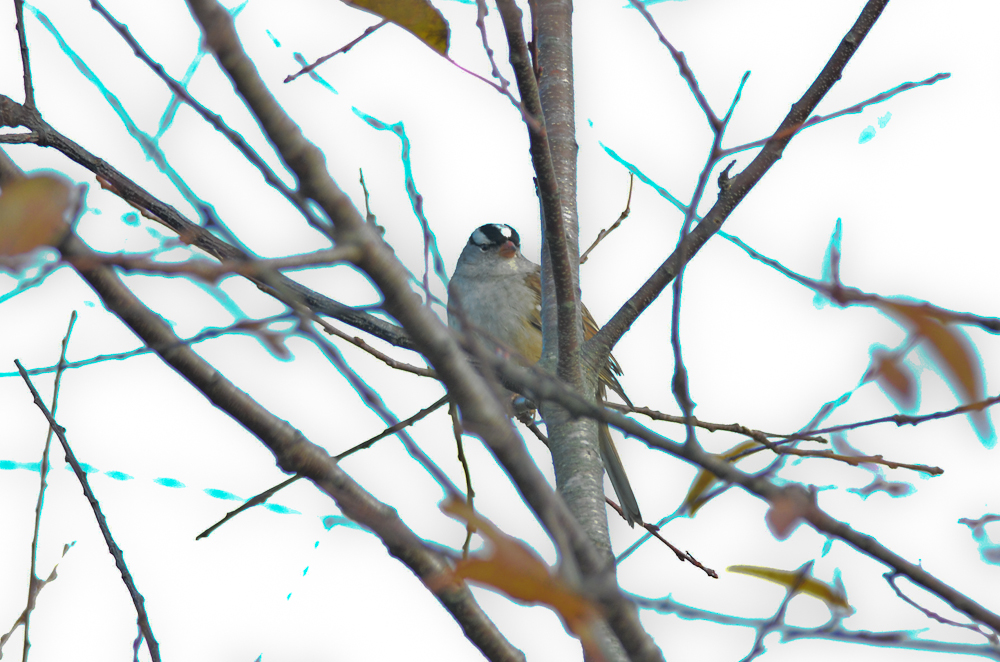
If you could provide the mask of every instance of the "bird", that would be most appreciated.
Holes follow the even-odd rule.
[[[491,223],[480,226],[472,233],[459,258],[448,288],[448,312],[449,326],[459,330],[468,327],[534,365],[541,357],[542,343],[540,266],[522,256],[519,233],[510,225]],[[601,458],[630,527],[636,522],[643,523],[636,499],[606,423],[599,423],[598,429]],[[610,355],[600,374],[597,396],[603,402],[608,387],[632,407],[617,377],[623,372],[615,358]],[[584,305],[582,309],[584,340],[590,339],[600,329]]]

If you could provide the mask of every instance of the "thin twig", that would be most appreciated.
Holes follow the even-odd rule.
[[[898,414],[852,423],[805,431],[809,434],[824,434],[859,428],[884,423],[893,423],[898,426],[911,425],[917,425],[930,420],[937,420],[984,409],[1000,402],[1000,394],[980,401],[959,406],[952,409],[918,416]]]
[[[597,246],[602,241],[612,232],[619,227],[624,220],[630,215],[630,206],[635,177],[633,172],[629,172],[630,180],[627,199],[625,207],[616,221],[607,229],[602,229],[592,244],[581,256],[579,262],[582,266],[587,260],[589,255]]]
[[[462,71],[487,84],[505,96],[518,111],[526,124],[535,130],[542,130],[542,126],[539,121],[528,112],[520,101],[514,97],[510,90],[510,83],[501,74],[494,58],[494,51],[489,45],[484,20],[488,10],[484,0],[476,0],[477,8],[477,19],[476,24],[481,34],[484,50],[491,65],[491,75],[499,81],[499,84],[478,74],[463,66],[449,56],[445,56],[448,61]]]
[[[984,636],[995,646],[999,643],[997,633],[985,631],[978,623],[960,623],[944,617],[930,610],[923,607],[903,593],[896,583],[896,579],[902,575],[898,572],[890,572],[883,575],[884,578],[899,598],[922,613],[927,617],[940,623],[956,627],[968,629]]]
[[[847,630],[837,624],[825,623],[816,627],[803,627],[780,624],[772,627],[772,631],[780,634],[785,642],[802,639],[831,641],[866,645],[880,648],[971,655],[1000,660],[1000,648],[988,644],[976,645],[917,638],[912,631],[885,631]],[[773,619],[751,618],[726,614],[682,604],[668,598],[647,598],[633,597],[638,606],[664,614],[672,614],[686,621],[699,620],[720,625],[759,629]]]
[[[679,561],[689,563],[705,572],[705,574],[712,578],[718,579],[718,573],[713,569],[705,566],[693,556],[690,552],[682,551],[666,539],[660,532],[661,530],[659,526],[648,522],[644,522],[640,524],[649,534],[657,539],[671,550],[675,554]],[[623,519],[627,519],[624,512],[620,506],[611,499],[606,497],[606,503],[612,507]]]
[[[320,65],[337,55],[347,52],[364,39],[388,23],[388,19],[383,19],[378,23],[365,29],[363,33],[359,36],[340,48],[324,56],[322,56],[312,63],[304,67],[297,72],[286,77],[283,82],[287,84],[304,74],[311,72]]]
[[[802,275],[788,268],[776,260],[765,255],[754,249],[737,237],[720,232],[719,234],[743,250],[752,258],[778,271],[790,279],[843,305],[854,303],[867,304],[876,304],[884,301],[885,297],[868,293],[856,288],[845,286],[839,283],[834,285]],[[950,323],[975,325],[991,333],[1000,333],[1000,318],[982,316],[945,309],[925,302],[918,305],[918,310],[923,314],[943,322]]]
[[[245,332],[249,320],[241,320],[227,327],[207,329],[187,339],[178,339],[177,343],[170,347],[162,348],[167,350],[196,344],[206,340],[216,338],[231,333],[241,333]],[[88,359],[66,363],[63,369],[75,369],[88,366],[107,361],[123,360],[157,351],[147,346],[128,351],[112,354],[99,355]],[[34,368],[27,371],[29,375],[34,376],[55,372],[59,369],[58,365],[39,368]],[[260,326],[289,318],[287,313],[262,320],[254,320],[253,323]],[[19,375],[17,371],[0,373],[0,378],[15,377]]]
[[[324,233],[329,233],[329,226],[308,206],[305,196],[299,191],[288,186],[238,132],[228,126],[221,117],[192,97],[187,89],[181,83],[169,76],[163,66],[151,58],[132,35],[126,26],[115,19],[101,4],[98,0],[90,0],[91,5],[120,36],[133,51],[136,57],[164,82],[176,98],[187,104],[211,126],[225,137],[243,156],[252,165],[259,171],[269,185],[280,193],[298,210],[311,226]]]
[[[414,365],[397,360],[373,347],[360,337],[347,334],[325,320],[317,317],[315,321],[329,334],[334,335],[356,346],[394,369],[425,377],[436,379],[437,375],[433,369]]]
[[[448,401],[448,396],[446,395],[428,407],[421,410],[412,416],[388,428],[375,436],[332,457],[338,461],[356,452],[371,447],[374,443],[411,425],[425,417],[440,407]],[[196,536],[196,541],[207,537],[228,521],[243,512],[255,506],[263,504],[275,494],[304,476],[301,474],[297,474],[247,500],[237,508],[229,512],[220,520]]]
[[[780,487],[764,476],[749,474],[732,465],[724,459],[695,447],[675,442],[662,436],[619,413],[587,401],[554,378],[535,366],[518,366],[507,363],[497,356],[489,365],[533,402],[554,401],[574,415],[584,416],[608,423],[654,447],[709,471],[724,481],[732,483],[769,502],[785,498],[788,485]],[[1000,616],[947,584],[923,568],[902,558],[872,537],[857,531],[823,511],[814,501],[801,504],[800,517],[818,531],[841,539],[862,553],[893,568],[943,599],[956,609],[1000,632]]]
[[[30,611],[26,608],[21,613],[12,625],[9,631],[0,636],[0,658],[2,658],[2,651],[3,647],[19,626],[26,623]],[[43,588],[58,578],[57,572],[60,561],[55,564],[46,579],[42,580],[36,578],[35,585],[35,595],[37,601],[37,596]],[[61,558],[64,558],[68,552],[76,543],[72,543],[64,544]]]
[[[16,18],[16,22],[15,26],[19,44],[21,58],[23,82],[25,97],[24,106],[33,110],[35,109],[35,101],[30,66],[29,51],[27,46],[23,12],[23,0],[14,0],[14,5]]]
[[[692,423],[696,426],[711,432],[720,431],[730,432],[746,436],[767,444],[769,438],[790,439],[812,441],[819,443],[829,443],[825,438],[806,434],[781,434],[766,432],[746,427],[740,424],[723,424],[707,422],[693,417]],[[682,416],[671,415],[646,407],[632,407],[611,402],[605,402],[603,406],[625,413],[637,413],[653,419],[673,423],[684,424],[686,419]]]
[[[96,497],[91,489],[85,472],[77,460],[65,437],[65,429],[58,424],[44,403],[19,360],[14,360],[18,370],[33,396],[34,403],[39,408],[60,441],[67,460],[77,477],[90,504],[102,534],[120,572],[124,583],[132,599],[137,614],[138,624],[147,642],[147,648],[153,661],[160,662],[158,643],[153,635],[144,604],[144,598],[139,592],[125,563],[122,551],[114,540]]]
[[[24,637],[22,661],[27,662],[30,646],[29,630],[30,626],[30,616],[35,606],[37,595],[41,585],[41,581],[36,574],[37,562],[37,548],[40,529],[41,516],[46,488],[46,480],[49,469],[49,453],[53,431],[50,426],[47,432],[40,465],[40,483],[38,497],[36,503],[34,526],[31,548],[28,597],[24,615]],[[61,351],[54,380],[51,410],[53,417],[58,412],[58,398],[61,380],[66,364],[66,354],[70,337],[77,318],[75,309],[71,314],[66,333],[63,338]]]
[[[655,23],[643,6],[644,15],[660,36],[661,40],[667,45],[699,100],[713,131],[713,137],[708,156],[698,177],[695,189],[686,210],[675,249],[679,249],[687,236],[709,182],[709,178],[714,168],[725,132],[742,92],[748,76],[743,76],[724,119],[718,120],[704,98],[699,96],[700,92],[695,79],[682,54],[676,51],[663,37]],[[696,429],[692,422],[694,405],[690,394],[688,373],[683,359],[680,335],[680,318],[683,286],[687,260],[680,264],[673,282],[673,292],[670,341],[674,359],[674,372],[671,384],[671,389],[685,419],[685,444],[692,446],[697,445]],[[719,190],[726,191],[729,185],[728,174],[732,164],[719,174]]]
[[[865,107],[886,101],[896,95],[911,89],[934,84],[951,77],[951,73],[939,73],[926,79],[916,82],[905,82],[893,88],[851,106],[826,115],[815,116],[800,124],[785,127],[768,137],[722,150],[719,154],[720,158],[761,146],[774,139],[780,139],[789,138],[806,129],[824,122],[849,114],[855,114],[861,112]]]
[[[666,38],[645,6],[643,0],[629,0],[631,5],[638,10],[656,33],[660,41],[669,51],[677,66],[682,77],[688,85],[691,92],[705,116],[714,132],[718,134],[722,126],[722,122],[713,111],[698,84],[695,76],[686,61],[684,54],[673,46]]]
[[[138,255],[121,253],[113,254],[96,253],[92,256],[70,258],[65,261],[78,266],[94,266],[86,263],[77,264],[73,261],[92,260],[100,263],[117,266],[128,271],[173,276],[192,276],[211,283],[231,275],[241,275],[250,278],[261,278],[280,270],[295,270],[355,261],[361,252],[354,246],[338,246],[308,253],[269,259],[226,260],[215,262],[201,258],[194,258],[178,262],[158,262],[153,260],[151,254]]]
[[[472,513],[474,510],[474,500],[475,494],[472,482],[471,473],[464,447],[463,435],[464,431],[462,427],[457,407],[452,403],[449,408],[449,413],[452,423],[453,434],[456,444],[458,458],[463,470],[466,483],[466,504]],[[462,546],[462,558],[467,559],[470,551],[472,538],[477,529],[471,517],[466,525],[466,536]]]
[[[682,266],[690,260],[717,231],[752,189],[781,157],[791,137],[783,135],[771,139],[746,168],[731,179],[712,208],[674,251],[619,310],[590,342],[609,351],[638,318],[672,281]],[[831,57],[808,89],[781,122],[778,133],[803,124],[836,82],[841,79],[845,68],[881,14],[888,0],[869,0],[855,23],[840,42]]]

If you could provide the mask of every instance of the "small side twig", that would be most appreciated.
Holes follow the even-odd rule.
[[[26,623],[29,612],[27,607],[18,617],[14,622],[8,632],[0,636],[0,658],[2,658],[2,651],[3,647],[19,626]],[[35,593],[36,597],[44,587],[56,579],[59,562],[57,562],[52,568],[45,580],[37,579]],[[62,557],[64,558],[68,552],[76,543],[72,543],[64,544],[63,548]]]
[[[858,113],[866,107],[886,101],[896,95],[914,88],[931,85],[951,77],[951,73],[942,72],[923,80],[915,82],[906,82],[879,94],[848,107],[826,115],[820,115],[809,118],[806,122],[784,128],[768,137],[722,150],[719,154],[719,158],[762,146],[774,139],[782,139],[789,138],[799,132],[816,125],[845,115]]]
[[[464,448],[463,435],[464,431],[462,426],[457,407],[452,403],[449,408],[449,412],[452,422],[453,433],[456,444],[458,458],[463,470],[466,483],[466,504],[470,510],[474,511],[474,499],[475,495],[468,463]],[[477,529],[471,517],[466,525],[466,536],[462,548],[462,559],[468,559],[472,537]]]
[[[23,655],[21,660],[27,660],[31,644],[29,635],[30,625],[30,616],[35,606],[38,592],[45,583],[37,575],[37,548],[40,529],[41,516],[47,484],[46,480],[49,469],[49,453],[53,431],[51,426],[47,432],[40,465],[40,483],[38,496],[36,504],[34,527],[31,548],[31,553],[28,596],[23,619],[24,627]],[[62,342],[62,347],[54,381],[51,410],[54,417],[58,409],[58,398],[61,380],[66,364],[66,356],[69,339],[77,318],[75,309],[71,314],[67,330]]]
[[[425,417],[445,404],[449,400],[447,394],[433,404],[421,410],[412,416],[388,428],[375,436],[332,457],[338,461],[356,452],[371,447],[374,443],[411,425]],[[209,536],[217,529],[241,513],[255,506],[263,504],[275,494],[304,476],[301,474],[296,474],[291,477],[252,497],[211,526],[197,535],[195,539],[199,540]]]
[[[707,422],[693,417],[692,424],[710,432],[721,431],[731,432],[752,438],[763,444],[775,444],[767,440],[771,438],[812,441],[819,443],[828,443],[827,439],[809,433],[801,434],[781,434],[766,432],[749,428],[740,424],[723,424]],[[641,414],[655,420],[681,424],[685,424],[685,418],[681,416],[671,415],[646,407],[631,407],[607,401],[603,406],[625,413],[634,413]]]
[[[16,18],[16,31],[18,38],[21,57],[25,98],[24,106],[34,111],[35,108],[35,100],[30,67],[29,52],[26,41],[26,35],[24,26],[23,5],[23,0],[15,0],[14,3]]]
[[[360,42],[385,25],[389,23],[388,19],[383,19],[382,21],[365,29],[362,34],[345,45],[330,53],[319,58],[311,64],[305,66],[296,73],[286,76],[282,83],[289,83],[304,74],[310,73],[320,65],[339,54],[345,53],[350,50]]]
[[[595,240],[591,245],[581,256],[579,262],[581,265],[585,263],[589,256],[592,250],[612,232],[619,227],[624,220],[630,215],[630,204],[633,191],[635,175],[630,171],[629,173],[630,179],[628,195],[625,207],[616,221],[607,229],[602,229]]]
[[[138,624],[147,642],[147,648],[153,661],[160,662],[158,643],[154,637],[144,605],[144,598],[139,592],[123,558],[123,552],[114,540],[96,497],[91,489],[85,472],[77,460],[65,437],[65,429],[57,423],[45,404],[19,360],[15,360],[15,365],[32,394],[34,402],[43,414],[62,445],[66,458],[81,485],[94,513],[100,530],[122,576],[123,581],[131,597],[137,613]]]
[[[983,630],[982,626],[976,623],[961,623],[951,620],[923,607],[907,596],[902,591],[896,584],[896,578],[903,576],[901,572],[895,571],[884,573],[884,578],[899,598],[922,613],[929,618],[943,624],[971,630],[986,637],[992,644],[996,645],[1000,642],[997,633]]]
[[[719,579],[718,573],[714,569],[706,567],[689,552],[681,550],[667,540],[660,532],[660,526],[645,521],[642,525],[649,534],[657,539],[672,551],[676,556],[679,561],[689,563],[705,572],[706,575],[712,578]],[[623,519],[627,519],[621,507],[611,499],[606,497],[606,503],[612,507]]]
[[[411,364],[397,360],[373,347],[360,337],[351,335],[337,328],[322,318],[316,318],[317,323],[322,327],[325,332],[347,341],[381,361],[391,368],[425,377],[436,378],[436,372],[432,369]]]
[[[666,38],[645,6],[643,0],[630,0],[631,5],[638,10],[656,33],[660,42],[668,49],[678,68],[681,76],[687,83],[693,95],[713,130],[718,133],[723,123],[713,111],[698,84],[695,76],[687,62],[683,53],[675,48]]]

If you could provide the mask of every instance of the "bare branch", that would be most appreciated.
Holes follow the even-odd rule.
[[[113,27],[141,61],[162,80],[176,97],[186,103],[193,109],[208,123],[225,137],[261,174],[269,185],[283,195],[303,216],[313,227],[322,232],[329,233],[330,228],[308,206],[302,194],[288,187],[246,141],[239,133],[229,127],[218,114],[211,111],[191,96],[185,87],[168,75],[162,65],[152,59],[133,37],[126,26],[116,20],[103,6],[98,0],[90,0],[93,8]]]
[[[371,447],[374,443],[399,431],[422,419],[445,404],[448,400],[448,396],[444,396],[433,404],[421,410],[412,416],[388,428],[375,436],[336,455],[332,456],[334,460],[339,461],[357,452]],[[301,474],[297,474],[252,497],[235,509],[226,514],[223,518],[196,536],[196,541],[207,537],[228,521],[243,512],[255,506],[263,504],[275,494],[304,476]]]
[[[672,253],[590,342],[610,350],[638,317],[659,295],[682,268],[718,230],[740,202],[780,158],[792,135],[783,136],[781,132],[804,123],[818,104],[841,76],[844,69],[865,38],[886,5],[888,0],[870,0],[813,83],[781,123],[775,135],[782,136],[769,140],[761,151],[743,171],[728,181],[729,185],[720,195],[716,203],[700,223],[686,236]]]
[[[18,360],[14,362],[32,394],[35,403],[43,414],[62,445],[67,460],[75,474],[93,511],[102,534],[120,572],[124,583],[131,597],[137,614],[138,624],[146,641],[151,658],[155,662],[160,662],[158,643],[153,635],[144,604],[144,599],[138,590],[124,560],[122,551],[115,542],[100,507],[98,500],[91,489],[85,472],[77,460],[65,436],[65,429],[58,424],[42,400],[23,367]]]
[[[257,437],[272,451],[280,467],[290,473],[303,474],[334,500],[345,515],[369,528],[382,540],[390,554],[404,563],[420,578],[429,579],[448,568],[447,560],[426,547],[421,539],[402,522],[395,510],[374,498],[340,469],[324,449],[308,440],[287,422],[276,417],[231,382],[181,341],[163,319],[143,305],[108,266],[98,266],[78,271],[101,298],[107,308],[115,314],[165,361],[217,406]],[[521,654],[500,634],[465,586],[446,589],[434,595],[460,624],[467,637],[492,660],[521,659]],[[90,250],[71,233],[59,248],[66,255],[84,257]]]
[[[276,272],[284,269],[293,270],[353,261],[360,257],[360,251],[354,246],[338,246],[309,253],[269,259],[224,260],[218,263],[200,258],[195,258],[179,262],[162,262],[154,261],[151,254],[139,255],[121,253],[115,254],[106,254],[96,253],[85,258],[70,258],[70,260],[93,259],[100,263],[118,266],[128,271],[165,275],[192,276],[213,284],[227,275],[242,275],[252,280],[273,277]],[[79,264],[83,268],[95,265]]]
[[[34,131],[32,141],[42,146],[52,147],[96,175],[102,186],[141,212],[144,216],[169,228],[180,236],[183,241],[199,248],[220,260],[247,260],[251,257],[242,250],[224,241],[208,230],[190,221],[173,207],[162,202],[106,162],[54,129],[38,116],[0,93],[0,126],[26,126]],[[409,337],[401,328],[372,315],[354,309],[279,275],[267,282],[255,280],[255,284],[264,292],[277,297],[278,290],[292,292],[316,313],[333,317],[401,348],[415,349]]]
[[[952,409],[929,414],[916,416],[897,414],[858,422],[805,431],[810,434],[823,434],[848,430],[884,423],[893,423],[898,426],[911,425],[917,425],[930,420],[937,420],[976,411],[981,411],[1000,402],[1000,394],[980,401],[959,406]]]
[[[319,58],[312,63],[302,68],[296,73],[289,75],[282,81],[287,84],[304,74],[310,73],[320,65],[339,54],[345,53],[380,28],[389,23],[388,19],[383,19],[380,22],[365,29],[362,34],[337,50]]]
[[[591,245],[580,257],[580,265],[584,264],[587,260],[589,255],[597,246],[602,241],[612,232],[619,227],[624,220],[630,215],[630,206],[635,177],[633,172],[629,172],[630,178],[629,189],[625,207],[616,221],[607,229],[602,229],[595,240]]]
[[[528,122],[529,146],[542,208],[544,247],[542,253],[543,283],[543,297],[548,297],[547,274],[551,274],[557,306],[543,306],[543,325],[545,335],[551,339],[554,330],[557,340],[557,373],[569,383],[581,386],[579,354],[582,329],[577,291],[578,275],[571,259],[566,223],[571,222],[575,231],[575,214],[566,219],[567,204],[575,211],[575,180],[571,191],[561,191],[553,160],[552,149],[538,86],[522,27],[522,12],[512,0],[499,0],[497,5],[507,36],[510,60],[522,103],[528,114],[539,123],[537,129]],[[549,316],[553,310],[557,313],[555,321]]]
[[[766,138],[722,150],[719,154],[720,158],[761,146],[776,138],[791,137],[801,131],[824,122],[849,114],[859,113],[867,106],[883,102],[902,92],[922,86],[931,85],[951,77],[951,73],[939,73],[921,81],[903,83],[887,91],[853,105],[830,114],[811,117],[809,120],[797,126],[786,127]]]
[[[30,617],[35,605],[38,592],[45,583],[37,575],[37,550],[43,504],[46,487],[46,480],[49,469],[49,453],[53,428],[48,428],[39,469],[40,481],[38,497],[36,502],[34,526],[31,547],[31,553],[28,596],[23,618],[24,630],[23,654],[22,659],[27,661],[30,647]],[[66,364],[66,354],[70,337],[77,318],[77,314],[74,310],[70,317],[67,330],[62,342],[62,347],[54,381],[52,403],[50,410],[53,418],[58,410],[58,399],[61,380]]]
[[[711,108],[699,86],[693,72],[690,68],[683,53],[675,48],[666,38],[647,9],[643,0],[629,0],[630,4],[638,10],[656,33],[660,42],[667,48],[678,67],[681,76],[687,83],[692,93],[706,117],[712,129],[716,134],[720,133],[723,124]]]
[[[23,12],[23,0],[14,0],[14,4],[16,19],[16,34],[17,32],[21,57],[23,81],[25,97],[24,105],[31,109],[35,109],[35,102],[34,93],[30,68],[29,51],[27,46]]]
[[[496,359],[492,365],[506,381],[518,385],[519,390],[536,402],[555,400],[574,415],[590,417],[613,425],[627,434],[641,439],[651,446],[710,471],[722,480],[738,485],[750,493],[772,503],[791,498],[789,493],[804,493],[797,500],[799,519],[806,521],[816,530],[839,538],[864,554],[880,561],[947,601],[952,607],[1000,632],[1000,616],[945,583],[919,566],[904,559],[879,543],[875,538],[854,530],[847,524],[835,519],[823,511],[800,485],[792,483],[781,488],[763,476],[747,474],[720,457],[706,452],[695,446],[677,443],[654,432],[623,415],[589,402],[569,390],[550,376],[536,368],[511,365]]]

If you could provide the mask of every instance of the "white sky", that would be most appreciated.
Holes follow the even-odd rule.
[[[193,537],[237,504],[204,494],[208,487],[246,498],[284,479],[268,451],[156,358],[146,356],[88,366],[65,374],[58,416],[79,458],[99,471],[90,478],[147,606],[164,660],[477,659],[478,654],[428,592],[371,534],[350,525],[325,529],[321,517],[339,514],[334,504],[303,481],[272,499],[296,514],[254,509],[198,543]],[[818,112],[830,113],[908,81],[950,71],[952,78],[803,132],[723,228],[799,273],[818,278],[835,219],[843,219],[843,281],[872,293],[904,296],[986,316],[997,315],[997,215],[992,201],[998,76],[995,5],[984,2],[940,4],[913,0],[890,5]],[[336,93],[304,77],[284,86],[299,51],[310,61],[358,36],[375,19],[335,2],[253,2],[242,8],[236,27],[262,74],[308,137],[325,151],[333,177],[363,209],[357,169],[363,168],[375,212],[402,260],[419,276],[422,265],[420,229],[405,195],[399,139],[366,125],[351,108],[406,128],[416,182],[449,270],[473,228],[488,221],[516,225],[532,260],[539,254],[537,211],[523,125],[509,102],[392,25],[317,70]],[[814,308],[813,295],[716,236],[687,269],[681,329],[697,417],[788,433],[804,425],[822,404],[854,389],[867,368],[872,343],[898,347],[905,333],[873,309]],[[581,234],[588,241],[617,218],[625,202],[628,174],[600,148],[606,145],[680,199],[688,199],[710,143],[709,129],[667,53],[635,11],[617,2],[579,2],[575,26]],[[1000,511],[995,479],[996,453],[983,447],[966,419],[957,417],[908,429],[880,425],[849,433],[847,441],[864,452],[946,469],[933,481],[896,469],[886,479],[911,482],[918,490],[905,498],[849,493],[870,481],[868,472],[819,459],[790,464],[781,476],[820,487],[820,505],[992,609],[999,609],[1000,566],[982,563],[978,546],[958,519]],[[803,526],[785,543],[767,533],[764,503],[733,489],[690,518],[673,520],[663,534],[722,575],[714,581],[651,542],[619,566],[625,590],[742,616],[768,617],[785,595],[779,587],[723,571],[735,563],[793,569],[816,558],[815,575],[829,582],[839,568],[856,613],[844,625],[857,629],[926,630],[922,637],[981,643],[983,638],[935,624],[893,596],[879,565]],[[650,7],[664,32],[685,53],[714,109],[723,114],[745,70],[752,72],[727,134],[726,146],[765,137],[809,85],[864,4],[691,0]],[[32,616],[32,660],[130,659],[135,614],[78,486],[56,451],[40,539],[39,574],[45,577],[67,543],[75,541]],[[290,339],[294,362],[278,362],[251,337],[232,336],[199,344],[196,350],[243,389],[335,454],[383,428],[313,346]],[[183,106],[159,143],[174,170],[255,251],[270,258],[325,245],[212,128]],[[33,11],[25,10],[37,100],[46,121],[190,216],[193,208],[145,156],[94,84],[81,73]],[[54,364],[71,310],[80,314],[68,352],[71,360],[136,349],[137,341],[72,271],[62,268],[37,287],[0,305],[0,371]],[[0,632],[23,610],[38,474],[13,463],[37,463],[46,426],[19,378],[0,378],[0,494],[4,523],[0,544]],[[629,221],[597,250],[582,271],[584,299],[599,321],[605,321],[669,253],[682,216],[652,189],[636,182]],[[171,95],[84,0],[39,0],[33,3],[146,134],[154,135]],[[441,491],[392,438],[342,463],[348,472],[429,541],[460,548],[465,529],[437,511]],[[215,295],[184,280],[131,275],[126,281],[183,336],[234,322],[230,300],[250,318],[276,314],[281,309],[245,282],[229,278]],[[169,235],[96,186],[93,177],[52,150],[12,145],[7,151],[24,169],[53,168],[91,186],[79,233],[99,251],[152,251]],[[668,297],[649,309],[615,350],[632,401],[673,413]],[[182,2],[116,2],[106,6],[177,79],[197,55],[199,34]],[[644,612],[643,621],[670,659],[738,660],[750,650],[754,631]],[[554,562],[553,546],[479,442],[467,441],[480,512]],[[632,439],[618,444],[645,517],[654,520],[675,511],[697,471]],[[547,609],[521,607],[476,588],[501,630],[532,659],[578,659],[579,647]],[[190,93],[218,113],[280,171],[280,164],[211,58],[204,59],[189,85]],[[434,402],[443,392],[435,383],[391,371],[363,353],[340,348],[400,418]],[[915,653],[815,641],[780,645],[773,634],[763,659],[911,660]],[[488,75],[472,5],[437,2],[452,26],[452,58]],[[297,274],[300,281],[351,305],[378,301],[365,279],[342,267]],[[440,411],[411,431],[420,445],[459,483],[461,474],[446,416]],[[0,9],[0,93],[23,100],[11,3]],[[954,407],[957,401],[924,352],[910,354],[921,381],[921,413]],[[892,402],[868,384],[828,420],[834,424],[893,414]],[[993,335],[966,328],[983,359],[987,394],[1000,382],[1000,344]],[[828,617],[820,602],[797,596],[787,616],[790,623],[817,626]],[[491,42],[506,74],[504,42],[495,11],[488,18]],[[639,534],[612,520],[613,546],[624,551]],[[739,439],[700,432],[703,445],[721,453]],[[939,602],[911,586],[911,595],[927,607],[950,615]],[[551,476],[545,449],[528,438],[528,447]],[[16,660],[22,647],[19,630],[3,651]],[[15,279],[0,274],[0,293],[15,288]],[[683,435],[675,426],[653,426],[675,440]],[[34,381],[50,394],[51,375]],[[739,154],[736,172],[753,157]]]

